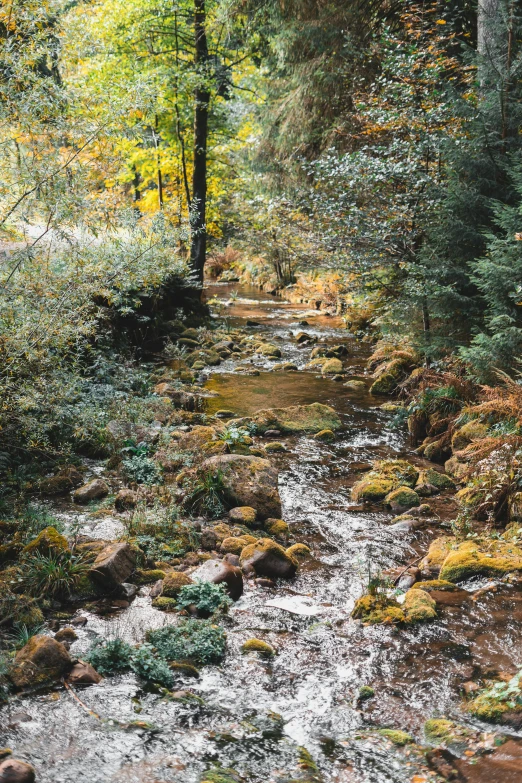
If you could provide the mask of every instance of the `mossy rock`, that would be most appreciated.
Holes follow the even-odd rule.
[[[455,543],[457,539],[450,537],[440,537],[431,542],[429,549],[420,566],[422,570],[426,570],[433,575],[439,576],[441,568],[451,548]],[[450,578],[444,581],[452,581]]]
[[[299,560],[304,560],[312,556],[310,548],[304,544],[300,543],[296,543],[286,549],[286,552],[291,558]]]
[[[449,551],[442,565],[439,578],[452,582],[457,582],[477,576],[499,577],[511,572],[522,570],[522,549],[510,543],[501,541],[488,541],[486,552],[486,546],[473,541],[466,541]]]
[[[341,426],[341,420],[333,408],[316,402],[308,405],[300,405],[281,408],[264,409],[259,411],[254,415],[253,420],[261,433],[269,429],[277,429],[286,433],[303,432],[317,433],[326,428],[336,432]]]
[[[267,538],[261,538],[254,543],[247,545],[241,553],[240,559],[242,567],[247,570],[253,569],[258,576],[265,576],[269,578],[290,578],[295,575],[298,565],[298,561],[292,557],[278,544],[271,539]]]
[[[389,493],[385,498],[385,503],[390,506],[394,510],[408,509],[410,508],[420,506],[420,497],[414,490],[406,486],[401,486]]]
[[[235,507],[229,511],[229,517],[231,521],[237,524],[241,524],[249,527],[255,524],[257,517],[257,513],[254,508],[247,506],[243,506],[241,507]]]
[[[29,596],[23,594],[14,596],[9,603],[9,617],[0,616],[0,620],[5,621],[9,619],[10,624],[15,623],[20,626],[24,625],[29,628],[42,625],[44,621],[44,617],[42,612],[35,599]]]
[[[165,612],[173,612],[177,611],[177,602],[175,598],[168,597],[163,595],[156,598],[152,601],[152,606],[155,608]]]
[[[427,720],[424,725],[424,733],[426,741],[430,744],[435,745],[454,743],[464,740],[472,736],[470,731],[465,727],[458,724],[450,720],[441,718]]]
[[[276,538],[285,539],[288,537],[289,531],[289,526],[284,520],[280,519],[275,519],[271,518],[266,520],[265,524],[265,528],[270,535]]]
[[[405,622],[405,615],[401,607],[397,601],[384,595],[372,595],[368,594],[358,599],[352,611],[352,617],[355,619],[361,619],[363,623],[371,625],[376,624],[385,624],[389,625]]]
[[[192,677],[198,678],[200,674],[199,670],[193,665],[187,662],[169,662],[169,668],[175,673],[181,674]]]
[[[28,545],[24,547],[25,554],[33,554],[37,552],[44,555],[48,555],[51,553],[60,553],[69,550],[67,539],[62,535],[53,527],[49,526],[40,532],[36,538],[31,541]]]
[[[356,391],[364,391],[366,388],[366,384],[363,380],[351,379],[344,383],[343,386],[351,390]]]
[[[466,463],[461,461],[458,457],[454,455],[449,459],[445,461],[444,466],[446,473],[453,477],[458,483],[465,477],[471,467]]]
[[[428,444],[424,447],[423,454],[426,459],[438,463],[444,463],[449,456],[450,452],[448,447],[444,445],[443,441],[439,439]]]
[[[329,358],[322,366],[322,373],[326,375],[329,374],[335,375],[343,372],[343,364],[339,359],[335,358]]]
[[[317,433],[313,436],[315,440],[322,442],[331,442],[335,440],[335,435],[333,431],[328,429],[324,429]]]
[[[57,681],[72,668],[72,661],[65,647],[51,637],[42,635],[34,635],[28,642],[16,655],[13,665],[10,670],[9,676],[17,688],[37,687]]]
[[[0,545],[0,563],[4,564],[10,562],[17,560],[20,553],[22,552],[23,548],[22,544],[15,542]]]
[[[139,585],[144,585],[152,583],[161,580],[165,579],[166,575],[165,571],[161,569],[137,569],[134,574],[133,579],[134,582]]]
[[[39,484],[39,489],[42,494],[49,495],[59,495],[68,493],[78,486],[83,482],[83,477],[81,472],[74,466],[68,466],[61,468],[56,475],[41,480]]]
[[[286,450],[285,445],[280,442],[269,442],[264,445],[265,452],[269,454],[285,452]]]
[[[259,653],[263,657],[272,657],[275,655],[275,651],[273,647],[269,644],[261,640],[254,638],[248,640],[242,645],[241,649],[243,653],[247,653],[254,652]]]
[[[385,372],[374,381],[370,388],[370,393],[373,395],[388,395],[393,393],[397,387],[398,381],[397,376],[389,372]]]
[[[267,343],[263,343],[256,348],[256,353],[268,358],[281,358],[282,354],[280,349],[276,346],[272,344]]]
[[[421,589],[410,589],[406,594],[402,606],[405,616],[406,622],[409,624],[428,621],[437,618],[436,606],[435,602],[427,592]]]
[[[193,583],[193,581],[186,573],[177,571],[172,571],[167,573],[163,582],[163,589],[162,596],[170,598],[176,598],[178,595],[182,587]]]
[[[378,502],[383,500],[390,492],[393,488],[394,484],[393,480],[382,478],[369,478],[367,477],[357,482],[352,488],[351,495],[353,500],[357,502]]]
[[[202,774],[200,778],[200,783],[241,783],[242,777],[234,770],[229,768],[215,767]]]
[[[488,427],[476,419],[465,424],[460,428],[454,432],[451,442],[452,448],[454,452],[463,450],[465,448],[474,441],[482,439],[488,436]]]
[[[375,690],[371,686],[365,685],[360,687],[358,694],[357,699],[362,702],[369,700],[375,696]]]
[[[228,553],[238,555],[240,555],[242,551],[249,542],[242,537],[229,536],[224,539],[221,544],[220,548],[223,553]]]
[[[428,580],[415,583],[411,588],[411,590],[419,589],[428,593],[432,591],[441,591],[452,592],[460,589],[453,583],[446,580],[438,579],[433,580]]]
[[[455,489],[455,482],[447,475],[432,468],[420,472],[416,486],[424,484],[432,485],[439,490],[451,489]]]
[[[419,474],[418,469],[408,461],[404,460],[380,460],[373,463],[373,468],[374,472],[378,473],[394,481],[396,486],[405,486],[413,488],[417,482]]]
[[[378,730],[378,734],[391,741],[395,746],[402,747],[408,744],[412,744],[414,740],[409,734],[401,730],[389,729],[384,728]]]

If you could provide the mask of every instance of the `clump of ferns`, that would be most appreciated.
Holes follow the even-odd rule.
[[[20,584],[26,594],[37,597],[67,597],[73,593],[87,576],[92,564],[92,555],[80,553],[65,550],[52,550],[47,553],[37,552],[25,556],[19,566]]]

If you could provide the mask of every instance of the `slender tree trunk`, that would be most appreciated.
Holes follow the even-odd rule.
[[[159,143],[160,137],[158,131],[158,118],[156,115],[155,120],[155,128],[153,133],[154,137],[154,141],[156,150],[157,164],[157,178],[158,200],[159,209],[162,210],[164,202],[163,189],[163,180],[161,166],[161,159]]]
[[[191,264],[199,282],[203,282],[203,271],[206,258],[206,239],[207,158],[208,118],[208,108],[210,97],[210,93],[206,83],[207,76],[206,67],[209,58],[206,29],[205,0],[194,0],[195,16],[195,62],[199,73],[200,83],[195,92],[194,152],[192,194],[191,225],[192,229],[191,246]]]

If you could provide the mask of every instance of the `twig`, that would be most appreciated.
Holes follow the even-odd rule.
[[[403,570],[394,581],[393,584],[396,585],[400,579],[403,574],[411,567],[419,562],[423,559],[425,555],[423,554],[415,560],[406,566]]]
[[[100,715],[87,706],[79,697],[66,680],[62,677],[62,682],[65,688],[87,713],[98,720],[102,720]]]

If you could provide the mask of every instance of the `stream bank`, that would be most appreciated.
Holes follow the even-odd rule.
[[[253,781],[314,780],[375,783],[437,781],[437,760],[426,763],[425,721],[445,717],[467,727],[469,735],[455,752],[463,781],[510,780],[509,763],[517,776],[517,730],[502,729],[514,738],[506,742],[508,762],[482,751],[495,749],[495,730],[461,711],[461,687],[480,671],[512,672],[521,665],[520,595],[512,586],[487,579],[461,585],[464,594],[447,604],[433,623],[403,628],[363,625],[350,617],[354,604],[365,589],[369,573],[396,572],[420,558],[454,512],[453,492],[444,492],[428,500],[433,513],[416,532],[389,524],[396,515],[382,507],[360,505],[351,499],[351,487],[376,459],[407,459],[424,468],[431,464],[411,452],[404,433],[389,427],[392,415],[381,408],[382,399],[371,395],[365,367],[370,348],[347,335],[340,321],[246,288],[230,298],[235,286],[215,285],[208,292],[224,302],[220,315],[228,330],[241,329],[279,348],[277,360],[256,353],[246,358],[229,357],[199,372],[199,382],[208,395],[204,416],[210,421],[219,410],[230,410],[236,417],[250,417],[261,408],[281,408],[319,402],[333,407],[343,423],[332,443],[325,443],[303,434],[277,436],[286,449],[269,457],[278,472],[283,518],[290,526],[290,538],[311,547],[313,557],[302,563],[294,580],[273,587],[245,579],[245,591],[223,619],[228,649],[222,665],[203,667],[197,680],[179,674],[176,698],[145,688],[132,673],[108,678],[81,693],[81,698],[99,718],[89,714],[62,688],[36,695],[14,697],[2,710],[2,742],[37,769],[37,781],[63,783],[87,777],[91,783],[106,781]],[[124,607],[106,601],[103,613],[84,606],[75,612],[88,620],[69,651],[82,657],[97,636],[141,642],[146,630],[161,627],[173,617],[153,607],[148,586]],[[66,499],[51,506],[68,531],[108,541],[126,534],[121,516],[105,508],[79,510]],[[353,388],[306,368],[316,339],[327,346],[344,345],[343,366],[352,378],[364,380]],[[271,659],[242,654],[241,647],[253,635],[272,645],[277,654]],[[87,477],[105,476],[105,462],[86,461]],[[396,729],[410,734],[403,747],[378,729]],[[300,345],[294,336],[303,331],[313,339]],[[372,687],[373,698],[361,698],[362,687]],[[254,435],[254,445],[263,447],[269,439]]]

